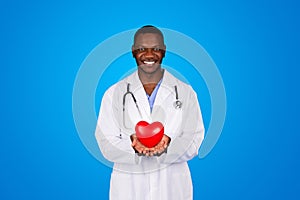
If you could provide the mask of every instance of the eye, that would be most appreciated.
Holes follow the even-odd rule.
[[[158,52],[160,51],[160,48],[153,48],[153,51]]]
[[[135,50],[138,52],[144,52],[145,50],[145,48],[141,47]]]

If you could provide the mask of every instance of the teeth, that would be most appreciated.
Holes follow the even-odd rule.
[[[155,63],[154,61],[144,61],[144,64],[148,64],[151,65]]]

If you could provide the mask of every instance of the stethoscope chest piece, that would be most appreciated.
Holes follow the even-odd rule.
[[[178,100],[176,100],[173,105],[174,105],[175,109],[180,109],[182,106],[182,102]]]
[[[180,109],[182,107],[182,103],[179,99],[178,95],[177,86],[175,85],[174,87],[176,95],[176,100],[173,105],[174,105],[175,110],[176,109]]]

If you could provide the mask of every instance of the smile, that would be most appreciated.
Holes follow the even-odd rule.
[[[148,65],[152,65],[156,62],[154,61],[143,61],[143,63]]]

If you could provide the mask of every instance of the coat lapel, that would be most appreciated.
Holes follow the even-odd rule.
[[[156,119],[152,119],[152,116],[155,116],[159,113],[155,113],[156,111],[155,107],[164,107],[165,102],[170,95],[175,96],[175,91],[174,87],[176,84],[176,82],[173,76],[166,70],[165,69],[163,79],[155,99],[152,113],[150,113],[150,106],[147,98],[146,93],[140,80],[138,76],[137,70],[136,72],[135,72],[127,78],[126,82],[130,84],[130,90],[134,95],[137,101],[137,103],[139,107],[142,114],[142,119],[140,120],[144,120],[150,123],[154,120]],[[173,104],[172,100],[171,102],[168,102],[168,104]]]
[[[138,76],[137,70],[136,72],[129,76],[126,82],[130,84],[130,90],[134,95],[137,101],[137,103],[141,112],[142,116],[142,119],[140,120],[146,120],[144,121],[152,122],[150,111],[150,107],[147,98],[146,93],[140,80]]]
[[[159,106],[163,104],[164,101],[165,103],[166,98],[170,96],[171,95],[175,92],[174,86],[176,85],[175,81],[171,74],[165,70],[162,82],[158,91],[157,95],[155,99],[154,106],[157,105]],[[168,102],[171,103],[173,102]]]

